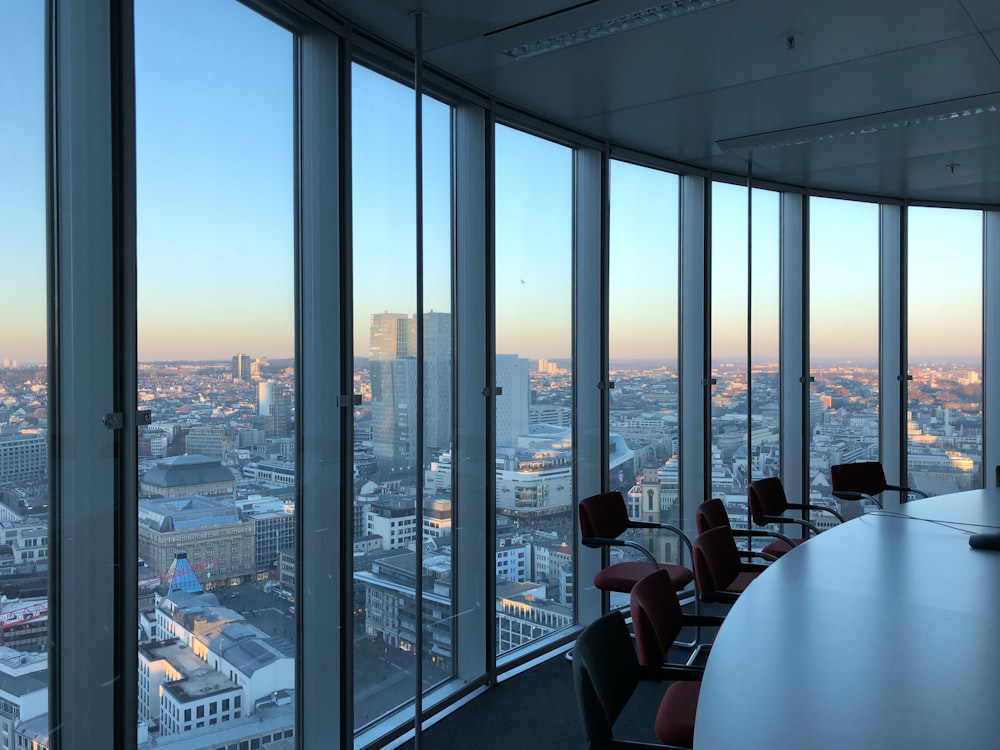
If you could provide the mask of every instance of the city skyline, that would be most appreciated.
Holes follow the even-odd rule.
[[[136,10],[139,350],[140,361],[223,359],[229,350],[250,349],[275,357],[293,357],[293,35],[236,3],[201,4],[190,1],[168,4],[138,3]],[[570,216],[569,150],[501,125],[497,130],[498,146],[510,145],[511,157],[497,168],[497,214],[520,218],[497,226],[498,351],[515,351],[532,358],[568,356]],[[43,3],[8,3],[0,7],[0,70],[19,73],[0,76],[0,94],[19,117],[0,120],[0,156],[16,180],[0,178],[0,268],[19,282],[5,287],[0,316],[20,322],[5,333],[2,356],[24,362],[46,361],[46,324]],[[364,354],[370,316],[408,299],[407,312],[415,313],[415,194],[413,181],[397,177],[413,170],[413,93],[409,88],[355,64],[357,112],[365,112],[364,127],[355,128],[355,353]],[[939,262],[959,249],[981,248],[981,231],[971,210],[911,208],[911,256],[925,259],[911,284],[911,348],[913,358],[976,359],[982,342],[977,326],[955,325],[956,321],[980,321],[982,307],[967,295],[969,273],[980,273],[980,264]],[[425,96],[425,309],[450,311],[449,107]],[[662,190],[643,212],[631,209],[643,177],[641,169],[615,162],[612,201],[613,245],[622,253],[676,246],[675,188]],[[852,253],[877,241],[874,204],[812,198],[812,225],[836,226],[837,232],[812,232],[813,258],[836,257],[842,269],[857,264]],[[837,314],[814,318],[815,356],[860,358],[850,333],[872,321],[870,299],[862,305],[845,284],[837,284]],[[720,217],[713,241],[718,253],[745,254],[745,187],[715,184],[715,205]],[[635,337],[638,326],[649,327],[641,305],[629,305],[615,279],[611,358],[649,357],[647,340]],[[774,194],[755,189],[754,254],[775,258]],[[632,283],[638,298],[649,298],[642,285],[664,288],[669,315],[676,309],[675,266],[650,277],[637,268]],[[757,274],[753,290],[765,316],[777,310],[776,275]],[[738,320],[745,312],[745,291],[712,302],[718,320]],[[734,358],[746,351],[738,334],[719,329],[714,354]],[[773,356],[774,331],[754,330],[763,357]],[[555,198],[561,213],[535,220],[530,212]],[[668,349],[676,344],[673,324],[653,334]],[[930,298],[947,300],[947,320],[936,306],[917,303]],[[542,176],[526,186],[516,164]],[[391,284],[377,274],[388,263],[397,270]],[[537,250],[563,245],[558,258]],[[877,268],[868,259],[865,273],[877,279]],[[198,304],[178,305],[178,292]],[[259,315],[260,300],[268,300],[268,315]],[[741,282],[738,272],[715,280]],[[222,280],[234,293],[219,294]]]

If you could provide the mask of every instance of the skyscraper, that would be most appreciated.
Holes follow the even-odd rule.
[[[234,380],[249,380],[251,376],[251,360],[250,356],[244,353],[238,353],[232,357],[232,376]]]
[[[416,402],[417,374],[415,320],[403,313],[372,314],[370,341],[370,373],[372,397],[372,430],[373,452],[381,468],[396,468],[415,465],[416,461],[416,447],[417,423]]]
[[[452,379],[451,313],[429,312],[424,314],[423,336],[424,340],[424,428],[425,464],[451,446],[452,424]]]
[[[519,357],[515,354],[497,354],[496,359],[496,382],[503,392],[496,399],[496,446],[512,447],[516,445],[518,436],[527,434],[529,429],[530,382],[529,371],[529,360]]]
[[[274,382],[270,380],[259,382],[257,386],[258,415],[264,417],[269,416],[272,402],[274,397]]]
[[[269,404],[268,413],[265,417],[265,434],[267,438],[279,438],[288,437],[291,433],[291,415],[292,399],[285,386],[280,383],[272,383],[271,394],[271,400]]]

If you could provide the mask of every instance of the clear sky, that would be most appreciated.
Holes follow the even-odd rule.
[[[225,359],[240,350],[256,356],[285,357],[293,354],[294,132],[293,35],[231,0],[136,0],[139,352],[141,359]],[[501,126],[497,130],[497,350],[529,357],[568,357],[571,351],[572,163],[568,148]],[[43,1],[0,0],[0,219],[0,319],[0,358],[39,362],[45,358],[45,314]],[[354,240],[355,352],[367,355],[371,313],[415,311],[414,96],[407,86],[354,66]],[[674,358],[677,345],[677,177],[615,162],[611,172],[611,358]],[[918,208],[910,210],[910,358],[978,358],[981,344],[981,215],[977,212]],[[871,204],[811,199],[812,356],[869,358],[875,346],[878,210]],[[745,358],[746,270],[746,189],[717,183],[713,190],[713,358]],[[450,311],[449,109],[425,96],[425,308]],[[777,194],[754,190],[753,281],[754,361],[773,361],[777,357],[779,204]]]
[[[11,359],[21,362],[43,362],[46,358],[46,287],[44,74],[43,28],[44,22],[44,3],[40,0],[21,2],[0,0],[0,360]]]

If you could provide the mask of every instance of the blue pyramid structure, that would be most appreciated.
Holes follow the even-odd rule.
[[[162,580],[161,586],[166,593],[177,591],[183,591],[191,593],[203,593],[203,589],[196,576],[187,557],[187,552],[178,552],[175,557]]]

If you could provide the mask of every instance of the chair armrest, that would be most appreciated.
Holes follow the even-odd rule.
[[[641,679],[657,681],[702,681],[705,669],[701,667],[664,664],[652,666],[640,666],[640,673]]]
[[[717,628],[722,626],[725,621],[725,617],[719,616],[692,614],[685,614],[682,618],[682,622],[683,626],[696,626],[713,627]]]
[[[786,523],[794,523],[800,525],[805,530],[811,530],[815,534],[819,534],[820,530],[813,524],[807,520],[781,516],[764,516],[762,519],[764,523],[762,525],[773,523],[781,524]],[[784,541],[794,544],[785,536]]]
[[[594,537],[581,537],[581,543],[586,546],[593,548],[616,546],[625,546],[625,541],[616,538]]]
[[[592,548],[617,546],[618,547],[629,547],[637,550],[642,553],[655,569],[659,569],[660,565],[650,551],[638,543],[617,538],[593,537],[582,537],[580,543]]]
[[[833,509],[822,506],[810,505],[812,504],[788,504],[788,507],[793,509],[811,511],[815,510],[816,511],[827,512],[833,515],[842,522],[846,521],[841,514]]]
[[[755,551],[749,551],[749,558],[759,558],[768,562],[773,562],[777,560],[777,556],[768,553]]]
[[[831,494],[839,499],[854,501],[860,501],[870,497],[870,496],[860,492],[845,490],[833,490]]]
[[[739,594],[722,591],[716,591],[707,593],[701,595],[702,600],[708,603],[715,603],[734,604],[738,600]]]
[[[693,545],[689,537],[681,529],[674,525],[655,522],[650,522],[634,521],[630,520],[628,528],[653,528],[672,532],[677,535],[687,548],[691,559],[693,559]]]
[[[927,498],[928,494],[918,489],[895,485],[886,485],[886,489],[908,494],[911,493],[923,498]]]
[[[762,572],[768,569],[768,565],[748,563],[741,563],[740,568],[740,572]]]

